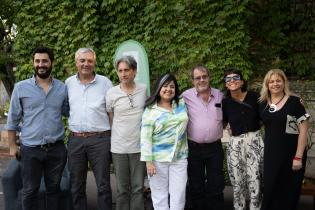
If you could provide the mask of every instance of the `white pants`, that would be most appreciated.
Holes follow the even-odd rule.
[[[155,210],[183,210],[185,206],[185,200],[187,177],[187,159],[182,159],[184,160],[180,160],[173,162],[159,162],[153,161],[156,168],[156,174],[148,179],[150,184],[153,206]],[[170,194],[170,202],[168,198]]]
[[[249,132],[245,134],[238,136],[232,136],[229,143],[227,153],[227,159],[229,176],[233,187],[234,201],[234,210],[246,210],[246,197],[249,196],[250,204],[250,210],[260,210],[262,202],[262,178],[263,158],[263,154],[264,146],[262,138],[259,131],[254,132]]]

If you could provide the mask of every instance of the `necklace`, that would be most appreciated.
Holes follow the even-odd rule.
[[[282,101],[285,96],[285,93],[280,100],[276,103],[274,103],[276,104],[272,103],[271,95],[270,97],[270,101],[271,103],[269,107],[269,112],[272,113],[276,112],[277,110],[277,105]]]

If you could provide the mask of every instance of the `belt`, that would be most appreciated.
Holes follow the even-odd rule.
[[[219,139],[215,141],[210,143],[198,143],[191,140],[188,140],[188,144],[195,146],[208,146],[216,144],[221,143],[221,139]]]
[[[41,147],[39,148],[47,149],[57,145],[61,143],[65,143],[64,142],[63,140],[57,140],[56,142],[52,143],[48,143],[40,145],[35,146],[37,147]]]
[[[85,138],[92,137],[107,137],[111,135],[111,131],[109,130],[105,131],[99,132],[71,132],[71,135],[77,137],[81,137]]]

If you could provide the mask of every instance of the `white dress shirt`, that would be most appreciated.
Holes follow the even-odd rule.
[[[68,94],[70,110],[70,116],[68,120],[69,125],[69,129],[73,132],[100,132],[110,130],[109,119],[106,110],[106,95],[108,90],[113,86],[111,81],[106,77],[96,74],[94,80],[87,84],[82,84],[79,79],[77,74],[68,78],[65,82],[68,90]]]

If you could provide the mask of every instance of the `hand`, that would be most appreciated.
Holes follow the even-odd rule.
[[[146,161],[146,166],[148,175],[151,176],[155,175],[156,173],[156,168],[154,164],[150,161],[148,161],[147,163]]]
[[[302,160],[293,160],[292,166],[292,170],[296,171],[301,169],[302,167]]]

